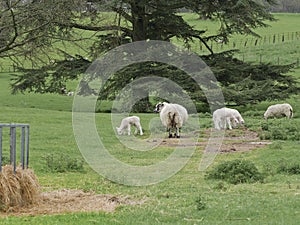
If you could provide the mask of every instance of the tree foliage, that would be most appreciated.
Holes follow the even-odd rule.
[[[221,40],[226,43],[233,34],[256,35],[255,28],[267,26],[266,21],[275,19],[259,1],[253,0],[131,0],[50,0],[4,0],[0,13],[0,56],[9,57],[13,60],[19,73],[13,75],[12,89],[14,93],[19,92],[30,91],[43,93],[48,92],[57,92],[65,85],[68,80],[76,79],[88,66],[91,62],[105,52],[123,44],[144,40],[160,40],[169,42],[175,39],[179,39],[187,49],[192,42],[201,42],[210,51],[210,56],[204,57],[207,64],[211,66],[217,78],[222,85],[227,102],[238,104],[245,104],[249,102],[256,102],[270,98],[282,98],[295,91],[295,85],[293,78],[283,75],[291,66],[255,65],[242,62],[233,58],[232,54],[215,54],[207,42],[213,40]],[[163,74],[168,78],[174,80],[197,101],[205,101],[203,95],[182,72],[175,68],[157,63],[150,62],[139,65],[134,65],[116,73],[100,94],[100,98],[112,98],[127,82],[144,74]],[[219,21],[219,29],[214,33],[205,28],[197,29],[186,22],[178,12],[184,9],[196,13],[200,18]],[[264,2],[270,5],[274,4],[275,0],[265,0]],[[270,90],[267,95],[262,95],[261,90]]]

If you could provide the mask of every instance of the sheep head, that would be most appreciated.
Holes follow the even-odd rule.
[[[157,104],[156,105],[154,111],[156,113],[160,113],[162,109],[167,103],[163,102],[164,103],[160,102]]]

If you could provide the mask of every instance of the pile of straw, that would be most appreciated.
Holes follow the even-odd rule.
[[[16,168],[16,174],[14,174],[12,165],[7,165],[2,167],[2,171],[0,174],[0,211],[4,211],[4,212],[12,210],[16,207],[16,208],[29,205],[36,203],[40,195],[40,186],[38,182],[37,178],[34,173],[31,169],[22,170],[21,166]]]

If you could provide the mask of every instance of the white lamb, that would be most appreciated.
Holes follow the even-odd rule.
[[[180,134],[179,131],[181,127],[182,127],[184,122],[186,122],[188,118],[188,114],[186,108],[178,104],[175,104],[163,102],[164,103],[159,102],[156,106],[154,112],[160,113],[160,117],[162,124],[166,127],[169,134],[169,138],[173,137],[172,136],[172,131],[175,130],[174,138],[175,137],[180,138]]]
[[[293,109],[291,105],[287,103],[283,103],[285,104],[277,104],[269,106],[264,114],[264,117],[266,120],[271,117],[277,118],[282,117],[286,117],[290,119],[293,117]]]
[[[228,128],[231,129],[232,129],[232,123],[236,126],[239,124],[244,124],[244,120],[239,112],[235,109],[234,109],[223,107],[223,108],[215,110],[213,114],[213,120],[215,128],[219,130],[224,129],[226,129],[226,124],[228,124]]]
[[[118,134],[121,135],[127,130],[127,134],[130,135],[131,133],[131,125],[134,126],[135,126],[135,133],[136,135],[139,129],[140,135],[143,135],[142,127],[140,122],[140,118],[136,116],[130,116],[132,117],[127,117],[123,119],[122,119],[120,127],[116,127],[117,131]]]

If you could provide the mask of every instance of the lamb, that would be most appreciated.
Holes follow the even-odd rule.
[[[266,119],[266,120],[271,117],[278,118],[284,116],[282,117],[286,117],[290,119],[293,117],[293,109],[291,105],[287,103],[283,103],[285,104],[277,104],[269,106],[264,114],[264,119]]]
[[[117,133],[120,135],[122,135],[127,128],[127,134],[130,135],[131,133],[131,125],[134,126],[135,126],[135,134],[137,134],[138,130],[136,129],[139,129],[140,135],[143,135],[142,127],[140,122],[140,118],[137,116],[130,116],[132,117],[127,117],[123,119],[122,119],[120,127],[116,127]]]
[[[169,138],[173,137],[172,136],[172,131],[175,130],[174,138],[175,137],[180,138],[180,134],[179,132],[180,128],[184,125],[182,124],[187,121],[188,117],[188,113],[186,109],[182,106],[178,104],[175,104],[163,102],[164,103],[159,102],[156,106],[153,112],[160,113],[160,118],[163,125],[167,128],[167,132],[169,133]]]
[[[213,116],[213,120],[215,128],[219,130],[224,129],[226,129],[226,124],[228,124],[228,128],[231,129],[232,129],[232,121],[235,127],[236,126],[239,124],[244,124],[244,120],[238,110],[224,107],[214,111]]]

